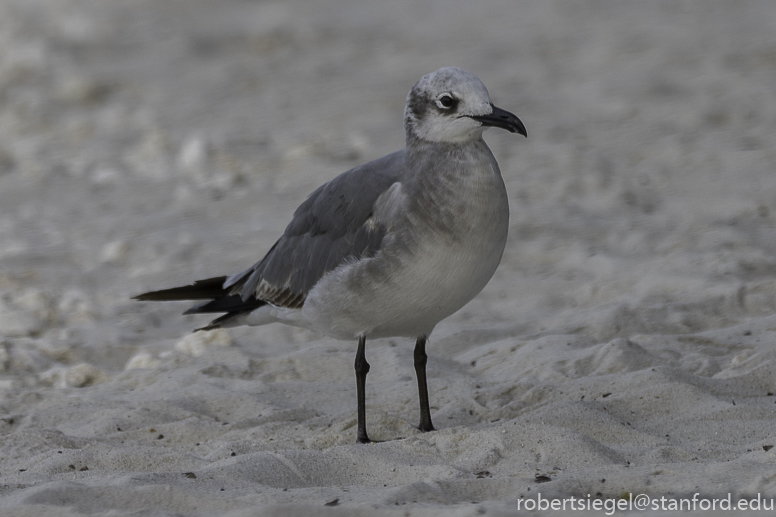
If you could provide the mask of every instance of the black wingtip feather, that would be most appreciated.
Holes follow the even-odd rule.
[[[155,291],[144,293],[133,297],[132,299],[143,301],[170,301],[212,299],[224,296],[225,292],[223,285],[227,277],[221,276],[197,281],[190,285]]]
[[[202,331],[208,331],[222,328],[217,324],[213,324],[211,321],[211,323],[204,327],[197,328],[192,331],[192,333],[194,333]]]
[[[239,295],[232,295],[230,296],[223,296],[207,302],[201,303],[190,308],[183,313],[183,315],[205,313],[217,313],[221,312],[234,313],[241,313],[250,312],[266,304],[264,301],[253,298],[244,301]]]
[[[192,332],[208,331],[222,328],[221,324],[226,322],[231,319],[245,313],[241,312],[230,312],[213,320],[206,326],[196,329]]]
[[[223,276],[197,281],[190,285],[145,293],[132,297],[136,300],[150,301],[209,300],[189,308],[184,314],[191,314],[221,312],[227,313],[212,321],[208,325],[194,330],[194,332],[212,330],[222,328],[222,324],[236,317],[254,310],[266,304],[265,301],[252,298],[244,300],[238,295],[227,295],[228,291],[222,287],[227,277]]]

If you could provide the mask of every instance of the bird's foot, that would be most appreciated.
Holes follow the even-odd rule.
[[[363,444],[376,443],[378,443],[370,439],[366,433],[358,435],[356,443]]]

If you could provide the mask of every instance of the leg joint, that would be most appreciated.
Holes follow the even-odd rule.
[[[367,374],[370,370],[370,365],[367,361],[365,357],[358,356],[356,359],[354,364],[356,372],[362,374]]]
[[[426,340],[425,336],[422,336],[417,339],[416,344],[414,351],[414,363],[416,368],[420,367],[425,368],[427,361],[427,355],[425,349]]]

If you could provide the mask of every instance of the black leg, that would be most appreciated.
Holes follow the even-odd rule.
[[[420,408],[420,422],[418,427],[422,432],[434,431],[430,413],[426,373],[427,356],[425,350],[426,340],[426,336],[420,336],[417,339],[414,351],[414,365],[417,377],[418,385]]]
[[[357,443],[371,443],[366,431],[365,387],[366,377],[370,369],[370,366],[365,357],[365,336],[361,336],[359,339],[357,352],[355,360],[355,369],[357,385],[357,394],[358,402],[357,417],[358,421],[357,436]]]

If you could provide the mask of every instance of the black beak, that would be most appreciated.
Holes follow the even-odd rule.
[[[503,128],[513,133],[518,133],[526,137],[527,137],[527,132],[525,126],[519,118],[513,114],[507,111],[497,107],[491,104],[492,110],[492,114],[477,116],[470,116],[470,118],[481,122],[483,126]]]

